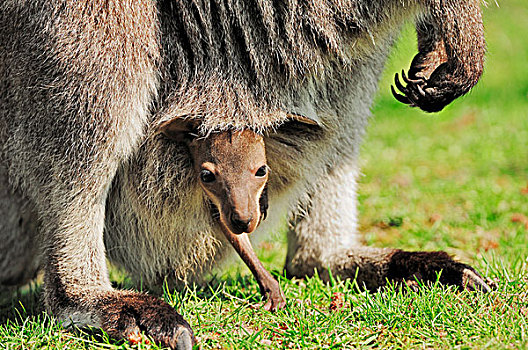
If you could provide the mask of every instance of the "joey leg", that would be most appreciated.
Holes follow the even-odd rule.
[[[244,233],[237,235],[227,230],[222,227],[222,231],[228,240],[248,267],[256,279],[259,285],[261,293],[267,300],[264,309],[268,311],[275,311],[284,307],[286,303],[284,295],[277,280],[267,271],[258,258],[253,249],[250,241],[246,233]]]

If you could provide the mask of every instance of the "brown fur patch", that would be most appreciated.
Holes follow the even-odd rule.
[[[104,316],[103,328],[110,336],[118,338],[126,338],[131,334],[144,333],[151,337],[162,346],[172,348],[176,348],[181,332],[182,327],[189,331],[194,343],[194,336],[190,325],[171,307],[166,303],[155,297],[143,294],[128,292],[124,292],[116,295],[113,294],[99,301],[98,306],[101,312]]]
[[[390,280],[401,281],[412,280],[416,279],[428,282],[434,282],[438,279],[438,274],[441,273],[439,281],[444,284],[454,285],[461,288],[463,287],[463,272],[465,268],[474,271],[471,267],[455,261],[445,252],[440,251],[432,252],[410,252],[398,250],[391,255],[388,265],[387,278]]]

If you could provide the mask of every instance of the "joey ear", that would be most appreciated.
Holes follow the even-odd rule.
[[[190,118],[188,115],[182,115],[166,121],[161,123],[158,127],[158,132],[163,134],[170,139],[178,141],[184,141],[189,139],[189,137],[195,137],[198,133],[199,120]]]
[[[317,134],[324,125],[315,113],[308,113],[304,114],[292,113],[291,112],[286,114],[287,118],[285,121],[271,132],[270,135],[277,134],[285,133],[294,134],[305,134],[303,135],[312,134]]]
[[[314,118],[309,117],[304,115],[292,113],[288,113],[287,115],[289,120],[294,121],[296,121],[305,124],[316,126],[321,126],[321,124],[319,120],[314,115]]]

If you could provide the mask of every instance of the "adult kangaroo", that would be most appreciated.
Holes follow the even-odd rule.
[[[167,276],[178,281],[198,277],[228,247],[207,198],[194,175],[187,147],[155,131],[159,125],[184,114],[200,121],[200,137],[219,131],[248,129],[264,135],[269,168],[269,217],[256,232],[269,233],[287,214],[291,222],[286,265],[287,275],[303,277],[318,271],[323,279],[329,279],[328,271],[343,278],[358,278],[359,284],[375,290],[389,279],[399,280],[416,277],[432,281],[442,269],[441,282],[465,288],[489,290],[482,278],[470,267],[441,252],[416,252],[362,247],[356,229],[356,200],[357,154],[386,57],[400,25],[414,19],[418,36],[418,52],[408,73],[396,78],[394,96],[400,101],[432,113],[470,90],[482,73],[485,50],[479,0],[317,0],[158,0],[4,0],[0,6],[0,217],[0,285],[20,285],[31,279],[39,268],[44,270],[44,299],[48,310],[64,322],[101,327],[114,337],[122,337],[141,329],[162,345],[180,349],[190,348],[194,340],[190,325],[167,304],[150,295],[111,288],[105,261],[106,256],[152,284]],[[285,123],[291,115],[305,116],[318,124]]]

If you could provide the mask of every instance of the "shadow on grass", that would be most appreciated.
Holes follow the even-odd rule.
[[[43,299],[43,292],[42,283],[33,282],[16,290],[2,292],[0,301],[0,346],[29,348],[53,346],[79,349],[90,348],[129,348],[128,340],[114,339],[101,329],[92,327],[75,328],[75,327],[66,328],[60,322],[46,312]],[[248,305],[259,302],[261,298],[257,285],[252,276],[245,276],[238,274],[234,276],[211,276],[207,283],[197,285],[187,286],[178,290],[168,288],[166,284],[161,293],[149,293],[164,299],[180,313],[192,303],[208,304],[212,300],[223,303],[232,303],[233,299],[246,301]],[[115,289],[131,289],[130,279],[112,282]],[[158,349],[152,343],[148,348]]]
[[[9,320],[13,322],[21,319],[25,319],[29,317],[34,317],[43,313],[44,309],[42,290],[41,284],[36,282],[32,282],[27,285],[16,289],[7,290],[0,293],[0,324],[4,324]]]
[[[181,309],[187,300],[206,302],[213,300],[221,302],[231,302],[235,299],[248,304],[255,304],[263,300],[256,282],[253,276],[237,273],[233,276],[227,275],[211,275],[204,283],[188,285],[180,288],[169,287],[166,282],[162,288],[145,291],[165,300],[177,310]],[[0,295],[0,325],[13,324],[21,324],[29,320],[37,322],[49,322],[56,323],[46,312],[44,304],[42,283],[34,281],[25,286],[15,289],[2,291]],[[112,281],[112,286],[117,289],[130,289],[141,290],[141,288],[135,288],[127,277],[118,281]],[[107,337],[101,331],[93,328],[78,330],[82,334],[86,334],[96,339]],[[274,271],[275,278],[281,276],[278,271]]]

